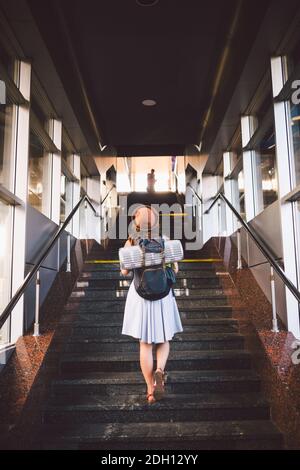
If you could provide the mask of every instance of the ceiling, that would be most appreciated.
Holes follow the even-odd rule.
[[[138,156],[145,155],[183,155],[188,145],[202,143],[202,152],[209,152],[246,61],[269,2],[265,0],[256,1],[242,0],[211,1],[205,0],[159,0],[152,6],[142,7],[134,0],[54,0],[48,1],[28,0],[31,11],[50,54],[93,155],[100,154],[99,143],[115,148],[118,155]],[[141,102],[146,99],[154,99],[157,103],[155,107],[145,107]]]

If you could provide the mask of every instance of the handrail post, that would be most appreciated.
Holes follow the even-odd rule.
[[[87,241],[88,235],[88,227],[87,212],[88,207],[87,205],[87,201],[85,201],[85,207],[84,205],[85,209],[85,237]]]
[[[242,269],[242,264],[241,247],[241,232],[240,227],[237,231],[237,268],[238,270]]]
[[[67,239],[67,263],[66,272],[71,272],[71,237],[69,233],[68,232]]]
[[[218,205],[218,232],[219,238],[221,238],[222,232],[222,208],[221,201],[219,198]]]
[[[86,248],[87,255],[89,253],[88,240],[88,208],[87,200],[85,200],[85,232]]]
[[[36,288],[35,307],[35,316],[34,331],[33,336],[36,336],[34,337],[40,336],[39,325],[39,312],[40,292],[40,270],[38,270],[36,274]]]
[[[60,238],[58,238],[57,243],[57,272],[61,271],[60,270]]]
[[[276,299],[275,288],[275,281],[274,270],[272,265],[270,265],[270,274],[271,290],[271,294],[272,314],[272,330],[274,333],[278,333],[279,331],[277,317]]]

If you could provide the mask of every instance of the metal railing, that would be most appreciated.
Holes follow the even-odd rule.
[[[36,290],[35,313],[34,336],[39,336],[39,308],[40,286],[40,269],[42,264],[56,243],[60,238],[61,235],[72,219],[84,202],[86,211],[89,205],[96,216],[98,216],[98,214],[92,203],[87,195],[84,195],[70,213],[62,225],[57,230],[51,238],[45,248],[39,256],[33,267],[26,276],[22,284],[18,289],[0,316],[0,329],[1,329],[28,286],[36,274]],[[66,272],[71,272],[71,236],[69,232],[67,235],[67,263]]]
[[[223,200],[231,210],[238,221],[250,236],[269,263],[270,267],[271,296],[273,319],[273,327],[272,331],[277,332],[279,331],[277,319],[275,287],[275,281],[274,272],[276,272],[279,277],[283,282],[299,303],[300,303],[300,293],[297,288],[287,276],[275,257],[271,250],[251,226],[243,219],[239,213],[222,192],[219,192],[214,199],[212,203],[204,213],[204,214],[208,214],[216,203],[220,200]],[[237,239],[238,261],[237,269],[242,269],[241,241],[240,228],[237,229]]]
[[[192,200],[192,215],[195,219],[196,215],[196,207],[198,207],[194,205],[194,195],[199,200],[200,204],[200,216],[202,221],[203,213],[203,201],[199,194],[198,194],[190,183],[187,183],[187,187],[190,188],[193,194],[192,195],[193,199]]]
[[[113,190],[114,188],[115,190],[116,186],[117,185],[113,184],[107,193],[104,198],[101,202],[101,205],[103,205],[103,204],[106,200],[110,194]]]
[[[199,194],[198,194],[190,183],[187,183],[187,187],[188,187],[192,190],[194,194],[198,199],[201,203],[201,204],[203,203],[202,199]]]

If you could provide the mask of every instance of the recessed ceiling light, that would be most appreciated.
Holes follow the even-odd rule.
[[[153,6],[158,3],[158,0],[136,0],[136,3],[140,6],[145,7],[149,7]]]
[[[145,106],[154,106],[158,103],[155,100],[151,99],[146,99],[142,101],[142,104]]]

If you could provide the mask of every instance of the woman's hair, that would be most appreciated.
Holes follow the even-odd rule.
[[[157,213],[153,209],[150,205],[144,205],[143,208],[146,208],[152,212],[155,216],[157,220],[156,221],[154,225],[151,224],[151,221],[152,220],[148,221],[148,225],[147,230],[143,229],[142,231],[140,224],[135,223],[135,233],[136,235],[142,232],[143,234],[143,238],[151,238],[151,234],[152,230],[157,224],[157,221],[159,224],[159,217]],[[134,245],[137,238],[139,238],[138,236],[136,237],[129,235],[128,240],[132,246],[133,245]],[[140,208],[138,208],[132,216],[132,220],[134,220],[136,215],[136,214]]]

